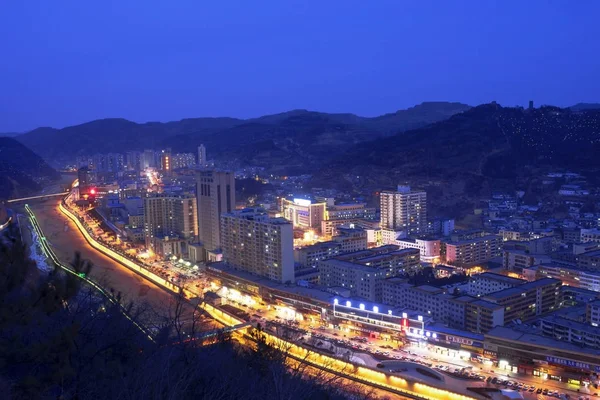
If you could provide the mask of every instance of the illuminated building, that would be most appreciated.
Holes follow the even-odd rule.
[[[294,282],[293,228],[290,222],[282,218],[269,218],[265,210],[258,208],[250,208],[221,215],[221,222],[223,261],[231,267],[283,283]]]
[[[363,229],[359,228],[344,226],[338,226],[336,230],[337,235],[336,235],[331,239],[336,243],[340,244],[340,253],[345,253],[357,251],[367,249],[368,239],[367,231]]]
[[[160,164],[161,168],[163,171],[168,172],[172,170],[173,168],[173,163],[172,156],[170,150],[165,151],[164,149],[161,154],[160,160]]]
[[[486,262],[493,258],[500,256],[502,251],[502,237],[495,235],[488,235],[486,236],[454,242],[446,242],[446,263],[459,266],[470,266]]]
[[[350,291],[350,295],[374,301],[382,301],[382,282],[387,278],[395,276],[401,273],[418,270],[420,266],[419,251],[412,249],[407,249],[381,253],[376,252],[371,249],[348,254],[319,262],[320,283],[325,286],[332,287],[340,287]]]
[[[201,167],[203,167],[207,165],[206,151],[206,147],[202,144],[199,146],[198,147],[198,156],[197,165]]]
[[[589,271],[573,266],[555,263],[544,263],[542,264],[530,267],[523,270],[524,277],[531,281],[532,280],[548,277],[558,279],[565,285],[600,292],[600,272],[596,271]]]
[[[401,232],[404,237],[414,235],[422,235],[426,233],[428,225],[427,221],[426,192],[422,191],[411,191],[410,186],[398,186],[397,191],[384,191],[380,193],[381,216],[381,229],[388,229]]]
[[[320,232],[321,226],[321,221],[325,219],[326,211],[326,203],[312,203],[310,200],[297,198],[292,201],[285,198],[281,200],[281,209],[283,217],[292,222],[294,228],[313,229]]]
[[[188,239],[192,239],[196,237],[198,233],[196,201],[195,197],[191,196],[163,195],[144,198],[144,229],[146,242],[146,246],[150,248],[152,245],[152,237],[164,237]]]
[[[327,207],[326,214],[326,220],[355,219],[374,219],[376,216],[376,209],[373,207],[366,207],[366,203],[353,203],[349,204],[340,204]]]
[[[147,168],[151,168],[156,167],[155,154],[154,150],[149,149],[147,149],[142,153],[140,163],[141,161],[141,169],[143,170]]]
[[[506,289],[521,285],[527,282],[526,280],[488,272],[479,274],[475,274],[471,276],[469,284],[469,294],[473,296],[480,296]]]
[[[579,385],[583,383],[591,374],[600,372],[600,350],[592,348],[585,348],[579,345],[532,333],[505,327],[496,327],[485,334],[484,352],[493,358],[499,369],[509,372],[537,376],[545,379],[573,383]]]
[[[235,208],[235,178],[234,173],[230,172],[210,170],[199,171],[197,175],[197,182],[198,238],[203,245],[207,253],[206,257],[212,261],[216,261],[220,258],[221,236],[221,227],[220,218],[222,214],[232,212]]]
[[[196,165],[196,161],[195,157],[193,153],[177,153],[172,156],[172,169],[180,169],[193,167]]]
[[[418,249],[420,252],[421,261],[436,263],[440,262],[441,244],[440,239],[422,237],[424,238],[398,238],[401,236],[401,232],[388,229],[381,229],[382,242],[385,244],[392,244],[404,249],[405,248],[409,248]]]

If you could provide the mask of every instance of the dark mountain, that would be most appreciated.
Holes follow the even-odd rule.
[[[0,137],[0,199],[5,199],[13,197],[16,195],[24,195],[40,189],[40,183],[53,181],[61,176],[38,156],[22,144],[12,138],[4,137]]]
[[[197,118],[165,123],[155,122],[140,124],[122,119],[104,119],[62,129],[40,128],[18,136],[18,140],[48,160],[72,160],[76,155],[115,152],[122,152],[147,148],[171,147],[175,151],[193,151],[199,143],[207,144],[211,157],[219,158],[232,157],[248,162],[271,165],[286,162],[296,165],[303,165],[312,160],[324,160],[356,143],[399,132],[410,128],[419,127],[444,119],[470,107],[459,103],[423,103],[423,104],[404,110],[374,118],[365,118],[350,114],[332,114],[301,110],[297,110],[246,120],[230,118]],[[270,157],[275,161],[268,161]]]
[[[61,129],[47,128],[39,128],[19,136],[18,140],[48,160],[63,159],[68,157],[73,158],[78,155],[114,152],[122,152],[132,150],[157,147],[169,136],[192,133],[200,135],[208,134],[234,126],[243,121],[231,118],[196,118],[167,123],[153,122],[139,124],[123,119],[103,119]]]
[[[580,112],[552,107],[544,107],[533,110],[524,110],[520,108],[504,108],[494,104],[476,107],[443,121],[418,129],[354,146],[320,170],[315,176],[314,185],[325,185],[376,191],[387,188],[393,188],[396,184],[406,182],[430,188],[433,195],[429,199],[434,208],[446,204],[452,207],[472,206],[479,196],[486,195],[491,186],[514,185],[515,181],[529,168],[549,167],[556,168],[572,168],[582,171],[600,168],[597,156],[600,152],[600,110]]]
[[[468,110],[472,106],[456,102],[425,102],[405,110],[400,110],[395,113],[387,114],[374,118],[370,118],[362,123],[369,128],[388,134],[394,134],[403,131],[419,128],[432,123],[444,120],[454,115]]]
[[[600,103],[577,103],[576,105],[569,107],[571,110],[576,111],[598,110],[600,110]]]

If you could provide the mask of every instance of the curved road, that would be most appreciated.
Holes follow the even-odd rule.
[[[83,259],[89,260],[94,264],[89,277],[107,289],[112,289],[116,292],[121,292],[125,301],[132,301],[138,304],[147,304],[160,315],[167,315],[174,305],[174,300],[172,295],[163,289],[151,283],[122,265],[92,248],[78,231],[76,226],[58,210],[59,198],[42,201],[32,202],[28,204],[34,212],[41,227],[57,256],[66,263],[72,261],[75,251],[80,251]]]

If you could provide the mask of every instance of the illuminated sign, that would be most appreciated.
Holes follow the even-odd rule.
[[[547,356],[545,360],[551,363],[571,367],[590,370],[595,370],[596,372],[600,372],[600,366],[592,366],[589,364],[582,362],[559,358],[557,357]]]
[[[302,206],[310,206],[311,204],[311,200],[306,199],[294,198],[293,201],[296,204]]]

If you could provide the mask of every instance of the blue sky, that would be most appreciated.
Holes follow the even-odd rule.
[[[428,1],[378,0],[368,1],[222,0],[120,1],[42,0],[20,1],[0,0],[0,131],[24,131],[40,126],[62,127],[100,118],[121,117],[140,122],[175,120],[190,117],[213,116],[253,117],[297,108],[375,116],[430,100],[460,101],[474,105],[495,100],[504,105],[525,105],[530,98],[538,104],[566,106],[579,102],[600,102],[599,1],[512,1]]]

